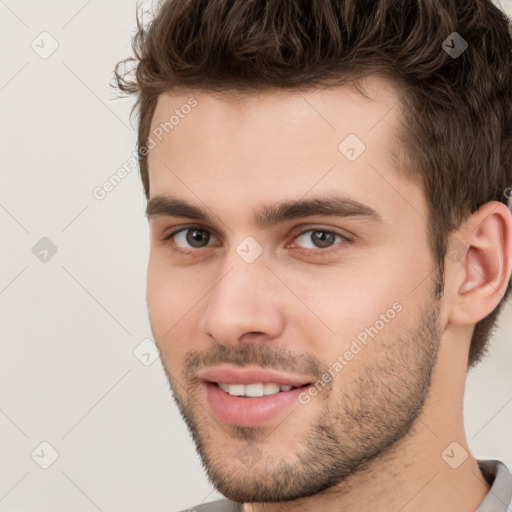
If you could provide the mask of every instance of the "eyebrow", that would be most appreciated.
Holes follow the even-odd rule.
[[[344,196],[330,196],[287,201],[277,204],[265,205],[261,210],[253,213],[253,223],[260,228],[267,229],[285,221],[318,215],[319,216],[338,217],[342,218],[349,217],[358,217],[378,223],[384,223],[378,212],[369,206]],[[160,216],[179,217],[210,223],[214,220],[206,211],[183,200],[166,196],[159,195],[149,199],[146,210],[147,219]]]

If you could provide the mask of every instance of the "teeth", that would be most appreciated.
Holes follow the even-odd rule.
[[[245,385],[241,384],[232,384],[218,383],[218,385],[222,390],[231,395],[234,396],[259,397],[278,393],[280,391],[288,391],[294,387],[290,385],[280,385],[273,383],[257,383]]]

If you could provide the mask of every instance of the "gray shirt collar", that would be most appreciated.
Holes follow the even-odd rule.
[[[509,506],[512,505],[512,477],[506,465],[502,462],[498,460],[477,460],[479,466],[482,473],[486,479],[491,485],[491,489],[479,507],[475,512],[507,512]]]

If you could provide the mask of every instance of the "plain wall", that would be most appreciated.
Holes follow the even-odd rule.
[[[135,0],[85,1],[46,1],[12,0],[0,3],[0,36],[2,40],[2,66],[0,76],[1,156],[0,221],[2,248],[0,271],[0,321],[2,338],[0,366],[0,511],[74,512],[87,511],[151,512],[172,511],[221,497],[207,481],[193,444],[173,402],[159,358],[147,367],[133,355],[137,346],[151,335],[145,301],[145,284],[150,232],[144,215],[145,201],[137,168],[101,201],[92,192],[128,161],[136,145],[136,118],[128,120],[133,99],[115,100],[109,85],[115,63],[131,54],[130,39],[135,27]],[[466,432],[476,458],[499,458],[512,468],[512,303],[508,299],[487,360],[469,374],[465,404]],[[49,58],[41,58],[30,46],[34,39],[42,52],[51,49],[51,39],[40,32],[47,31],[59,46]],[[44,263],[33,252],[34,245],[41,251],[50,247],[47,237],[58,251]],[[59,456],[46,470],[39,466],[50,461],[52,449],[40,443],[47,441]],[[512,13],[511,4],[501,4]]]

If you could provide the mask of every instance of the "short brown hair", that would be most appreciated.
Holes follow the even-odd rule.
[[[159,94],[184,88],[201,89],[211,92],[248,92],[269,87],[301,89],[358,82],[357,77],[375,73],[385,76],[400,86],[403,127],[397,136],[401,143],[401,172],[423,186],[429,210],[429,243],[440,279],[438,293],[443,290],[444,264],[450,235],[468,215],[492,199],[507,204],[512,175],[512,32],[509,18],[488,0],[285,0],[161,0],[151,22],[145,26],[137,13],[137,30],[131,43],[135,56],[119,62],[114,71],[116,87],[125,93],[138,95],[134,107],[139,113],[138,142],[141,175],[146,198],[150,198],[146,147],[153,115]],[[498,314],[511,288],[510,281],[499,304],[487,317],[476,323],[470,346],[468,367],[474,366],[483,358]],[[454,37],[468,46],[458,57],[447,50],[455,46]],[[136,66],[121,72],[121,66],[136,62]]]

